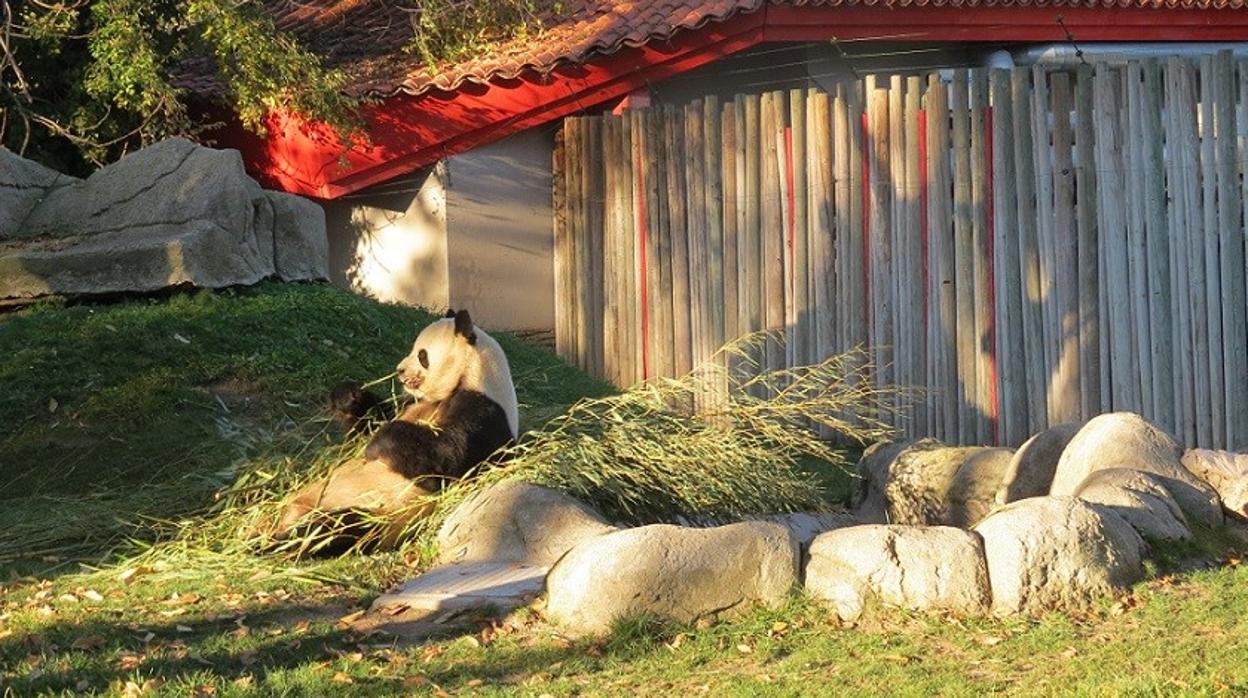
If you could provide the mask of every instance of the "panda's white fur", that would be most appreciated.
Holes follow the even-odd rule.
[[[479,392],[499,405],[506,414],[512,438],[518,437],[518,411],[516,394],[507,358],[497,341],[479,328],[472,326],[470,336],[456,330],[456,317],[446,317],[430,324],[418,335],[408,356],[398,364],[397,371],[406,391],[420,403],[444,401],[459,389]],[[424,350],[428,367],[421,363],[420,354]]]

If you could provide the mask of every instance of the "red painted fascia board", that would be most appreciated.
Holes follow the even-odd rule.
[[[678,33],[672,40],[622,50],[586,63],[559,67],[549,74],[485,84],[466,84],[456,91],[393,96],[365,108],[364,117],[372,142],[345,152],[331,131],[288,114],[273,114],[268,122],[268,135],[262,140],[233,128],[219,137],[220,144],[240,148],[250,171],[267,185],[318,198],[337,198],[408,173],[442,159],[628,94],[632,91],[766,41],[879,40],[904,41],[1061,41],[1070,33],[1078,41],[1219,41],[1248,40],[1248,11],[1122,8],[916,8],[768,6],[763,11],[742,15],[695,30]]]

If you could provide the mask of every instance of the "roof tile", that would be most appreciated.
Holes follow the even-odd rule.
[[[856,5],[894,7],[1113,7],[1238,9],[1248,7],[1248,0],[704,0],[573,0],[571,9],[537,35],[504,43],[485,56],[432,71],[422,64],[419,55],[405,50],[412,36],[411,13],[392,0],[267,0],[278,27],[293,33],[306,45],[323,56],[327,64],[346,73],[348,92],[363,96],[387,96],[401,92],[416,94],[434,89],[454,90],[464,83],[514,78],[528,71],[547,73],[564,63],[579,63],[596,56],[669,38],[676,33],[758,10],[763,4],[845,6]],[[196,93],[215,92],[210,62],[187,62],[178,83]]]

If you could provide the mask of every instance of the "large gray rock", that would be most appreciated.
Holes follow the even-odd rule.
[[[799,555],[798,542],[786,527],[773,523],[749,521],[712,528],[689,528],[660,524],[623,530],[589,540],[575,547],[554,566],[547,578],[547,617],[573,635],[596,634],[608,631],[617,619],[642,614],[683,622],[710,616],[738,614],[759,603],[773,608],[783,603],[797,581]]]
[[[1003,477],[1001,485],[996,495],[996,502],[1002,505],[1030,497],[1044,496],[1049,493],[1060,457],[1068,444],[1081,427],[1080,423],[1065,423],[1050,428],[1034,435],[1023,444],[1014,455]]]
[[[278,273],[275,259],[282,258],[283,278],[323,278],[328,255],[323,217],[310,209],[318,205],[285,195],[267,194],[245,172],[238,151],[205,148],[175,137],[139,150],[83,179],[44,189],[16,227],[0,244],[0,298],[32,298],[49,294],[73,295],[155,290],[183,284],[212,288],[250,284]],[[275,244],[286,248],[275,254]]]
[[[1074,498],[1064,497],[1039,497],[1021,500],[996,511],[973,529],[982,536],[992,595],[992,607],[995,614],[1036,613],[1051,609],[1082,608],[1099,596],[1123,589],[1142,577],[1144,542],[1127,522],[1115,515]]]
[[[1123,468],[1112,468],[1097,471],[1088,477],[1075,494],[1079,499],[1114,513],[1131,525],[1143,538],[1155,540],[1183,540],[1189,538],[1191,533],[1182,511],[1158,476],[1143,471]]]
[[[856,469],[861,481],[852,503],[855,515],[865,523],[887,523],[909,525],[965,525],[990,508],[1009,456],[1009,451],[984,447],[949,447],[934,439],[923,439],[912,443],[881,444],[866,450]]]
[[[867,525],[840,529],[819,535],[811,545],[810,558],[805,571],[805,588],[813,597],[830,602],[843,620],[858,618],[867,602],[873,599],[888,605],[913,610],[948,610],[967,615],[986,612],[990,602],[988,574],[981,538],[976,534],[956,528]]]
[[[1225,511],[1240,519],[1248,519],[1248,454],[1217,450],[1191,449],[1184,454],[1182,462],[1187,469],[1207,483],[1218,493]]]
[[[550,565],[579,543],[615,530],[588,506],[560,492],[518,481],[507,481],[491,487],[460,504],[445,520],[437,535],[440,563],[506,561],[536,565]]]
[[[959,468],[950,487],[947,505],[947,524],[964,528],[972,526],[989,514],[996,505],[996,494],[1014,455],[1012,450],[1007,448],[988,448],[972,453]]]
[[[54,189],[80,180],[60,173],[20,156],[4,147],[0,147],[0,241],[16,236],[31,211]]]
[[[1181,462],[1183,453],[1173,437],[1134,413],[1121,412],[1100,415],[1087,422],[1071,440],[1060,458],[1050,491],[1052,496],[1073,496],[1088,476],[1097,471],[1114,468],[1136,469],[1157,475],[1185,513],[1189,522],[1215,528],[1222,523],[1221,505],[1217,494],[1210,486],[1190,472]]]
[[[328,246],[324,209],[314,202],[299,196],[282,192],[266,191],[265,195],[273,208],[274,267],[278,278],[284,281],[325,280],[329,279]]]

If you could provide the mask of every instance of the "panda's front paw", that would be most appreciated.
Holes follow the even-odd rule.
[[[386,404],[382,399],[373,393],[364,389],[360,384],[353,381],[342,381],[331,390],[330,402],[337,421],[352,435],[363,429],[368,419],[386,419]]]

